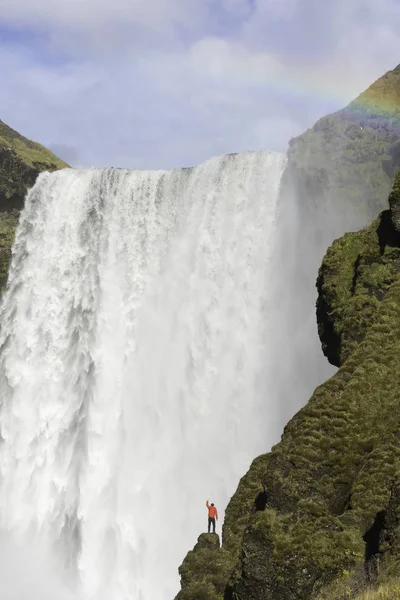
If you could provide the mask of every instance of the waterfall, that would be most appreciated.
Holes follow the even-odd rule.
[[[9,280],[1,307],[0,357],[1,439],[0,466],[0,526],[22,543],[37,543],[60,561],[81,597],[114,600],[171,600],[179,588],[178,566],[207,524],[206,499],[216,503],[222,524],[224,507],[253,458],[277,441],[275,384],[277,326],[273,279],[282,277],[276,255],[279,183],[287,158],[281,153],[250,152],[214,158],[195,168],[169,171],[101,170],[68,170],[41,175],[28,195],[16,237]]]

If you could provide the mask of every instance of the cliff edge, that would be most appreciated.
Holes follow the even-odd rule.
[[[318,313],[319,329],[325,353],[340,368],[332,378],[316,389],[310,401],[286,426],[281,441],[268,453],[257,458],[241,481],[227,508],[219,559],[224,568],[213,574],[209,570],[210,559],[204,559],[202,577],[196,576],[197,596],[189,592],[195,581],[188,577],[193,559],[188,555],[179,600],[198,598],[205,600],[299,600],[352,598],[361,590],[375,582],[395,575],[400,566],[400,283],[400,236],[397,226],[397,215],[400,208],[400,171],[396,177],[390,199],[390,209],[382,212],[371,226],[357,233],[350,233],[335,241],[325,255],[318,277]],[[215,577],[230,572],[225,588]]]
[[[0,121],[0,293],[6,283],[11,255],[11,249],[19,217],[19,213],[23,206],[26,193],[29,188],[33,186],[39,173],[43,171],[52,171],[68,167],[66,163],[58,158],[43,146],[24,137]]]

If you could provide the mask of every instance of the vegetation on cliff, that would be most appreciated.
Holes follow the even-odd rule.
[[[5,124],[4,122],[0,121],[0,146],[11,151],[22,161],[27,165],[41,171],[46,170],[51,171],[67,167],[68,165],[39,143],[29,140]]]
[[[396,215],[400,200],[400,172],[394,183],[389,210],[384,212],[364,231],[348,234],[335,242],[327,252],[319,273],[318,284],[319,294],[318,311],[319,329],[325,353],[340,368],[332,378],[316,389],[310,401],[286,426],[281,442],[268,454],[256,458],[227,508],[222,549],[230,553],[234,567],[222,597],[209,574],[208,582],[215,588],[205,599],[246,600],[294,600],[355,598],[362,588],[396,577],[400,566],[400,407],[398,392],[400,385],[400,235],[397,230]],[[186,565],[186,582],[193,582],[189,575],[190,561]],[[268,490],[268,498],[262,502],[264,484]],[[195,598],[185,593],[184,584],[181,599]]]
[[[400,600],[400,579],[393,579],[378,586],[374,588],[368,590],[356,596],[355,600]]]
[[[10,211],[14,208],[21,209],[27,189],[33,185],[39,172],[46,171],[52,171],[67,167],[68,165],[38,143],[30,141],[0,121],[0,212]]]
[[[18,220],[19,212],[23,205],[25,195],[28,189],[33,186],[39,173],[43,171],[52,171],[67,167],[68,165],[38,143],[30,141],[0,121],[0,294],[6,283],[11,255],[11,249]]]
[[[196,546],[186,556],[179,570],[183,590],[177,595],[177,600],[183,600],[190,598],[200,600],[212,600],[216,598],[222,599],[225,591],[227,581],[231,573],[234,565],[231,554],[225,549],[220,549],[219,535],[211,533],[204,533],[199,536]]]
[[[334,242],[327,252],[319,272],[317,283],[318,290],[317,313],[319,332],[323,349],[331,363],[337,366],[343,363],[363,338],[374,319],[381,302],[392,284],[396,280],[399,269],[398,234],[395,230],[391,211],[384,211],[372,226],[358,233],[349,233]],[[400,204],[400,193],[397,200]]]

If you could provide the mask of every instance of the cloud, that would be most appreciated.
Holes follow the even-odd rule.
[[[125,23],[135,26],[139,25],[148,29],[158,30],[167,29],[176,24],[189,24],[192,19],[198,19],[202,12],[201,8],[202,3],[197,0],[149,0],[145,3],[141,0],[115,0],[111,3],[107,0],[67,0],[36,0],[33,4],[27,0],[1,0],[1,7],[2,19],[10,23],[26,26],[35,26],[41,29],[51,28],[66,29],[86,29],[89,36],[91,30],[104,27],[111,27],[116,23]]]
[[[355,59],[359,67],[361,56],[367,65],[378,64],[382,70],[382,58],[379,50],[380,32],[384,29],[388,36],[397,38],[400,24],[400,8],[397,0],[355,0],[351,2],[347,0],[335,0],[331,2],[321,2],[317,0],[257,0],[254,11],[243,29],[243,37],[248,45],[252,47],[268,45],[269,50],[286,63],[297,66],[323,65],[328,69],[336,60],[340,61],[343,76],[346,77],[346,71]],[[389,46],[394,51],[397,47],[397,43]],[[397,55],[393,54],[392,62],[396,62]],[[363,39],[360,38],[359,31],[364,33]],[[346,47],[346,56],[341,50]]]
[[[194,164],[215,154],[252,149],[285,149],[289,137],[298,134],[326,112],[340,108],[385,71],[395,66],[400,49],[400,15],[395,0],[356,0],[352,4],[341,0],[325,3],[314,0],[140,0],[87,0],[83,3],[69,0],[0,0],[0,13],[9,25],[30,27],[29,42],[19,29],[2,49],[0,114],[2,119],[24,134],[49,146],[71,149],[74,165],[145,167],[164,168]]]

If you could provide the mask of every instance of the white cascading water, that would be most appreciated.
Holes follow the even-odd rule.
[[[104,598],[108,600],[171,600],[179,588],[178,566],[207,524],[206,498],[217,503],[222,524],[223,510],[254,456],[268,449],[277,436],[273,395],[268,393],[274,350],[274,316],[270,293],[276,232],[277,206],[280,178],[287,160],[283,153],[251,152],[215,158],[193,169],[148,172],[113,169],[79,171],[69,170],[41,175],[27,198],[14,246],[12,266],[0,316],[1,477],[0,498],[1,526],[18,541],[39,543],[54,556],[59,557],[82,598]]]

